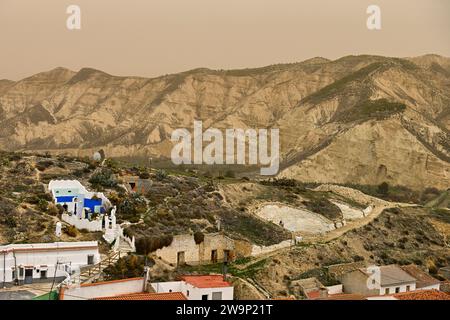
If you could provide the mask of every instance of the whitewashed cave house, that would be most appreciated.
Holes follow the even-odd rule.
[[[97,192],[89,192],[78,180],[52,180],[49,184],[49,190],[52,194],[55,203],[60,205],[70,214],[76,215],[79,218],[90,219],[93,214],[105,214],[110,207],[111,209],[111,204],[107,197],[103,193]]]
[[[119,245],[119,238],[128,242],[133,251],[135,250],[134,239],[130,239],[124,236],[122,228],[116,224],[116,207],[112,205],[108,198],[102,192],[89,192],[78,180],[52,180],[49,184],[48,188],[52,195],[55,204],[63,207],[65,211],[62,215],[61,219],[65,222],[81,230],[84,229],[91,232],[104,231],[103,238],[110,244],[117,240],[115,243],[117,249]]]

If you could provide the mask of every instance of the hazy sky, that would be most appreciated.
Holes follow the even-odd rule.
[[[115,75],[135,75],[151,77],[201,67],[224,69],[262,66],[282,62],[295,62],[318,56],[334,59],[345,55],[366,53],[400,57],[436,53],[450,57],[450,0],[176,0],[0,0],[0,77],[15,80],[62,65],[76,71],[83,67],[93,67]],[[366,26],[366,7],[371,4],[380,5],[382,12],[382,31],[369,31]],[[82,30],[70,32],[66,27],[66,8],[72,4],[80,5],[82,15]]]

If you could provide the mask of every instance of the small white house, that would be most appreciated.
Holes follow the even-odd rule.
[[[4,286],[14,284],[30,284],[34,282],[44,281],[52,281],[54,277],[59,279],[63,279],[77,270],[81,267],[86,265],[97,264],[100,260],[100,255],[98,249],[98,243],[95,241],[87,241],[85,242],[64,242],[46,243],[24,244],[13,244],[0,246],[0,281]]]
[[[385,295],[389,295],[397,293],[407,292],[416,290],[416,279],[396,265],[388,265],[384,266],[367,268],[361,268],[341,275],[340,278],[345,293],[360,294],[368,296]]]
[[[402,271],[403,270],[411,276],[416,279],[416,290],[440,290],[440,287],[441,281],[438,280],[434,278],[414,264],[410,264],[410,265],[401,266]]]
[[[192,275],[188,276],[182,276],[181,281],[165,282],[160,282],[151,284],[156,293],[160,293],[181,292],[189,300],[233,300],[234,294],[234,289],[232,284],[224,280],[222,275]]]
[[[69,214],[73,214],[80,218],[89,218],[94,213],[103,214],[112,206],[110,202],[103,193],[89,192],[78,180],[51,180],[48,187],[52,194],[55,204],[61,205]]]
[[[185,296],[180,292],[157,293],[153,292],[152,288],[148,288],[148,283],[145,276],[139,278],[135,278],[107,281],[103,281],[75,286],[61,286],[59,294],[59,300],[187,300]]]
[[[148,275],[141,278],[134,278],[100,282],[88,284],[82,284],[79,286],[64,286],[60,288],[59,300],[88,300],[92,299],[97,300],[233,300],[234,290],[232,284],[224,280],[222,275],[201,275],[183,276],[180,281],[162,282],[153,283],[149,284],[147,280]]]

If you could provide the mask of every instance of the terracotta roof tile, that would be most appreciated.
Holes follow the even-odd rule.
[[[397,299],[402,300],[450,300],[450,294],[436,290],[420,290],[416,291],[402,293],[392,295]]]
[[[187,300],[187,298],[180,292],[173,292],[171,293],[139,293],[120,295],[116,296],[106,297],[95,298],[92,300],[149,300]]]
[[[320,298],[316,300],[366,300],[366,298],[364,295],[356,294],[336,294],[334,295],[329,295],[329,296],[325,298]]]
[[[221,275],[196,275],[194,276],[183,276],[181,279],[195,287],[200,288],[211,288],[228,287],[232,287],[231,283],[228,282],[223,280],[223,276]]]
[[[307,298],[310,299],[316,299],[320,298],[321,293],[320,290],[312,290],[310,291],[309,291],[305,293]]]
[[[402,269],[416,279],[416,288],[418,289],[429,286],[438,284],[441,282],[440,281],[434,278],[427,273],[425,272],[415,265],[411,264],[412,265],[401,266]]]

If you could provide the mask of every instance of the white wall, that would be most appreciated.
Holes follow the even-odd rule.
[[[158,293],[179,292],[184,292],[185,290],[185,285],[184,281],[173,281],[171,282],[159,282],[151,283],[151,285],[157,294]]]
[[[61,289],[63,291],[61,295],[63,300],[84,300],[103,297],[108,297],[126,294],[130,294],[143,292],[144,284],[144,278],[134,278],[136,279],[131,279],[112,281],[83,285],[76,287]]]
[[[63,213],[61,219],[69,224],[74,226],[78,229],[85,229],[91,232],[102,231],[102,222],[103,216],[99,219],[91,221],[87,219],[80,219],[78,216],[74,215],[69,215],[65,213]]]
[[[274,245],[268,246],[263,246],[253,245],[251,255],[254,256],[255,256],[268,253],[270,252],[291,246],[292,242],[291,240],[286,240],[284,241]]]
[[[233,287],[208,288],[196,288],[192,287],[192,292],[189,293],[188,301],[189,300],[202,300],[202,296],[204,295],[208,295],[208,300],[212,300],[212,293],[215,292],[222,292],[222,300],[233,300],[233,291],[234,293]]]
[[[406,292],[407,292],[407,288],[408,284],[410,287],[409,291],[413,291],[416,290],[416,286],[415,282],[410,283],[394,286],[386,286],[380,287],[380,295],[391,294],[395,294],[396,292],[396,288],[399,288],[399,293]],[[384,292],[386,291],[384,290],[389,289],[389,293]]]
[[[421,289],[416,289],[419,290],[440,290],[440,283],[437,284],[428,286],[420,288]]]
[[[176,281],[174,282],[160,282],[151,284],[153,288],[157,293],[178,292],[182,292],[186,296],[188,300],[202,300],[202,295],[208,295],[208,300],[212,300],[212,292],[222,292],[222,300],[233,300],[234,290],[233,286],[229,287],[209,288],[197,288],[188,283],[184,281]]]
[[[391,296],[374,296],[366,297],[367,300],[398,300],[398,299],[390,295]]]
[[[6,282],[11,282],[14,280],[12,276],[12,270],[17,267],[17,275],[20,281],[24,279],[25,271],[22,277],[19,277],[19,267],[22,266],[29,269],[33,269],[33,279],[40,278],[40,274],[36,270],[43,270],[47,269],[47,278],[52,278],[55,274],[55,267],[57,263],[70,265],[74,269],[87,265],[89,255],[94,255],[94,263],[100,262],[100,255],[98,251],[98,244],[94,241],[89,242],[63,242],[43,244],[17,244],[4,246],[0,246],[0,282],[5,278]],[[65,277],[66,274],[62,266],[56,270],[56,277]],[[6,264],[6,270],[4,270],[4,264]]]
[[[328,291],[328,294],[331,295],[338,294],[342,294],[343,292],[343,286],[342,284],[338,284],[340,285],[328,286],[326,287]]]

